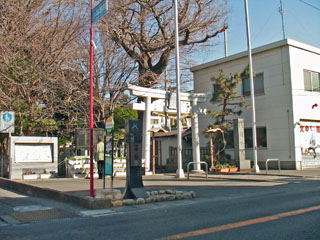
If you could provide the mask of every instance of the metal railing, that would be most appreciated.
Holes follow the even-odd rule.
[[[278,162],[278,166],[279,174],[281,170],[280,165],[280,160],[278,159],[267,159],[266,162],[266,175],[268,172],[268,163],[272,161],[277,161]]]
[[[199,161],[201,162],[189,162],[187,166],[187,180],[189,180],[189,166],[192,164],[201,164],[199,165],[204,164],[205,164],[206,168],[206,178],[208,178],[208,166],[207,162],[203,161]]]

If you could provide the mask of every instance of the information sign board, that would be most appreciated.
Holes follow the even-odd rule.
[[[105,175],[109,175],[112,176],[112,171],[113,173],[112,168],[112,157],[106,157],[105,160]]]
[[[13,133],[14,131],[15,116],[15,112],[11,111],[1,111],[0,116],[0,132],[3,133]]]
[[[110,117],[106,120],[105,125],[105,130],[110,133],[110,131],[111,133],[114,127],[114,122],[112,117]]]
[[[40,163],[38,162],[45,163],[43,162],[49,163],[53,162],[53,144],[15,144],[15,162],[18,163]]]

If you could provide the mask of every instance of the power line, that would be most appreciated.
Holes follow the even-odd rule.
[[[320,11],[320,8],[317,7],[309,3],[304,1],[305,0],[298,0],[301,2],[319,11]]]

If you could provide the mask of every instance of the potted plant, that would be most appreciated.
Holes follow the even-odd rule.
[[[229,170],[229,172],[237,172],[238,171],[238,167],[237,167],[234,165],[230,165]]]
[[[51,173],[49,173],[45,170],[41,173],[40,174],[40,178],[43,179],[47,179],[51,177]]]
[[[229,171],[229,167],[230,165],[226,163],[227,164],[222,164],[218,161],[217,160],[214,166],[210,168],[211,171],[224,173],[228,173]]]
[[[36,172],[29,171],[25,171],[27,172],[24,172],[22,176],[24,180],[38,179],[37,178],[39,177],[38,174],[34,173]]]

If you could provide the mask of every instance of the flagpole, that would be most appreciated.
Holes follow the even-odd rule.
[[[93,144],[93,25],[92,18],[93,4],[93,0],[90,0],[90,8],[91,12],[90,23],[90,119],[89,117],[90,125],[90,197],[94,197],[94,177],[93,170],[94,166],[93,161],[93,153],[94,149]]]
[[[260,172],[257,159],[257,146],[256,125],[256,121],[255,102],[254,81],[253,77],[252,56],[251,48],[250,31],[249,17],[248,2],[247,0],[244,0],[245,6],[246,20],[247,40],[248,49],[249,65],[250,83],[251,93],[251,97],[252,117],[252,124],[253,144],[254,165],[253,171],[257,172],[256,173]]]
[[[182,138],[181,113],[180,92],[180,76],[179,55],[179,43],[178,22],[178,11],[177,0],[174,0],[174,4],[175,24],[175,45],[176,65],[176,91],[177,111],[177,156],[178,168],[176,172],[176,177],[179,178],[183,178],[184,176],[184,171],[182,167]]]

